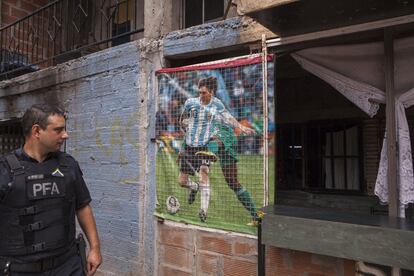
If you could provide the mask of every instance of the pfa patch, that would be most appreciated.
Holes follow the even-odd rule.
[[[40,181],[32,182],[27,184],[27,190],[28,198],[31,200],[36,200],[48,198],[53,198],[64,197],[65,195],[65,186],[63,182],[64,181],[53,181],[43,180],[45,181]]]

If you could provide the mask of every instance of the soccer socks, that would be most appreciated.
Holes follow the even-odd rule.
[[[241,188],[237,190],[234,190],[235,193],[238,199],[250,214],[253,220],[257,221],[258,220],[257,211],[256,207],[253,201],[249,192],[242,186],[241,187]]]
[[[198,184],[190,179],[188,179],[187,183],[187,187],[192,190],[198,190]]]
[[[199,188],[200,190],[201,204],[200,208],[207,214],[208,206],[209,208],[210,194],[210,190],[209,183],[207,183],[207,185],[200,183]]]
[[[205,222],[209,205],[210,197],[210,191],[209,174],[208,176],[209,171],[209,167],[205,165],[201,165],[200,168],[199,180],[200,179],[199,185],[201,204],[200,209],[201,209],[199,214],[201,222]]]

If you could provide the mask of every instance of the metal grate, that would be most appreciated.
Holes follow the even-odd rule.
[[[53,65],[116,45],[130,41],[133,34],[143,32],[143,12],[142,1],[134,0],[101,0],[97,1],[89,0],[58,0],[48,4],[31,14],[11,24],[0,29],[0,80],[10,78]]]
[[[24,142],[24,137],[22,133],[21,125],[19,121],[11,120],[9,121],[1,122],[0,125],[0,154],[3,155],[9,152],[22,146]]]

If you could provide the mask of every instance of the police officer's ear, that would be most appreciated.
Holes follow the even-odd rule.
[[[37,137],[37,138],[39,137],[41,128],[39,124],[34,124],[33,126],[32,124],[31,132],[31,136],[33,137]]]

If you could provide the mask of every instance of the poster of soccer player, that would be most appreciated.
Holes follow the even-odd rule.
[[[263,132],[264,121],[262,56],[254,55],[236,59],[176,68],[168,68],[157,71],[159,92],[156,121],[157,159],[156,163],[158,214],[169,218],[207,226],[239,231],[256,225],[258,220],[257,211],[263,204],[264,178],[263,165],[264,143],[269,143],[269,153],[273,150],[272,138],[265,141]],[[268,87],[267,91],[268,137],[272,137],[275,125],[273,99],[273,63],[268,61]],[[269,166],[273,169],[273,155],[269,154]],[[272,169],[269,173],[269,182],[273,181]]]

